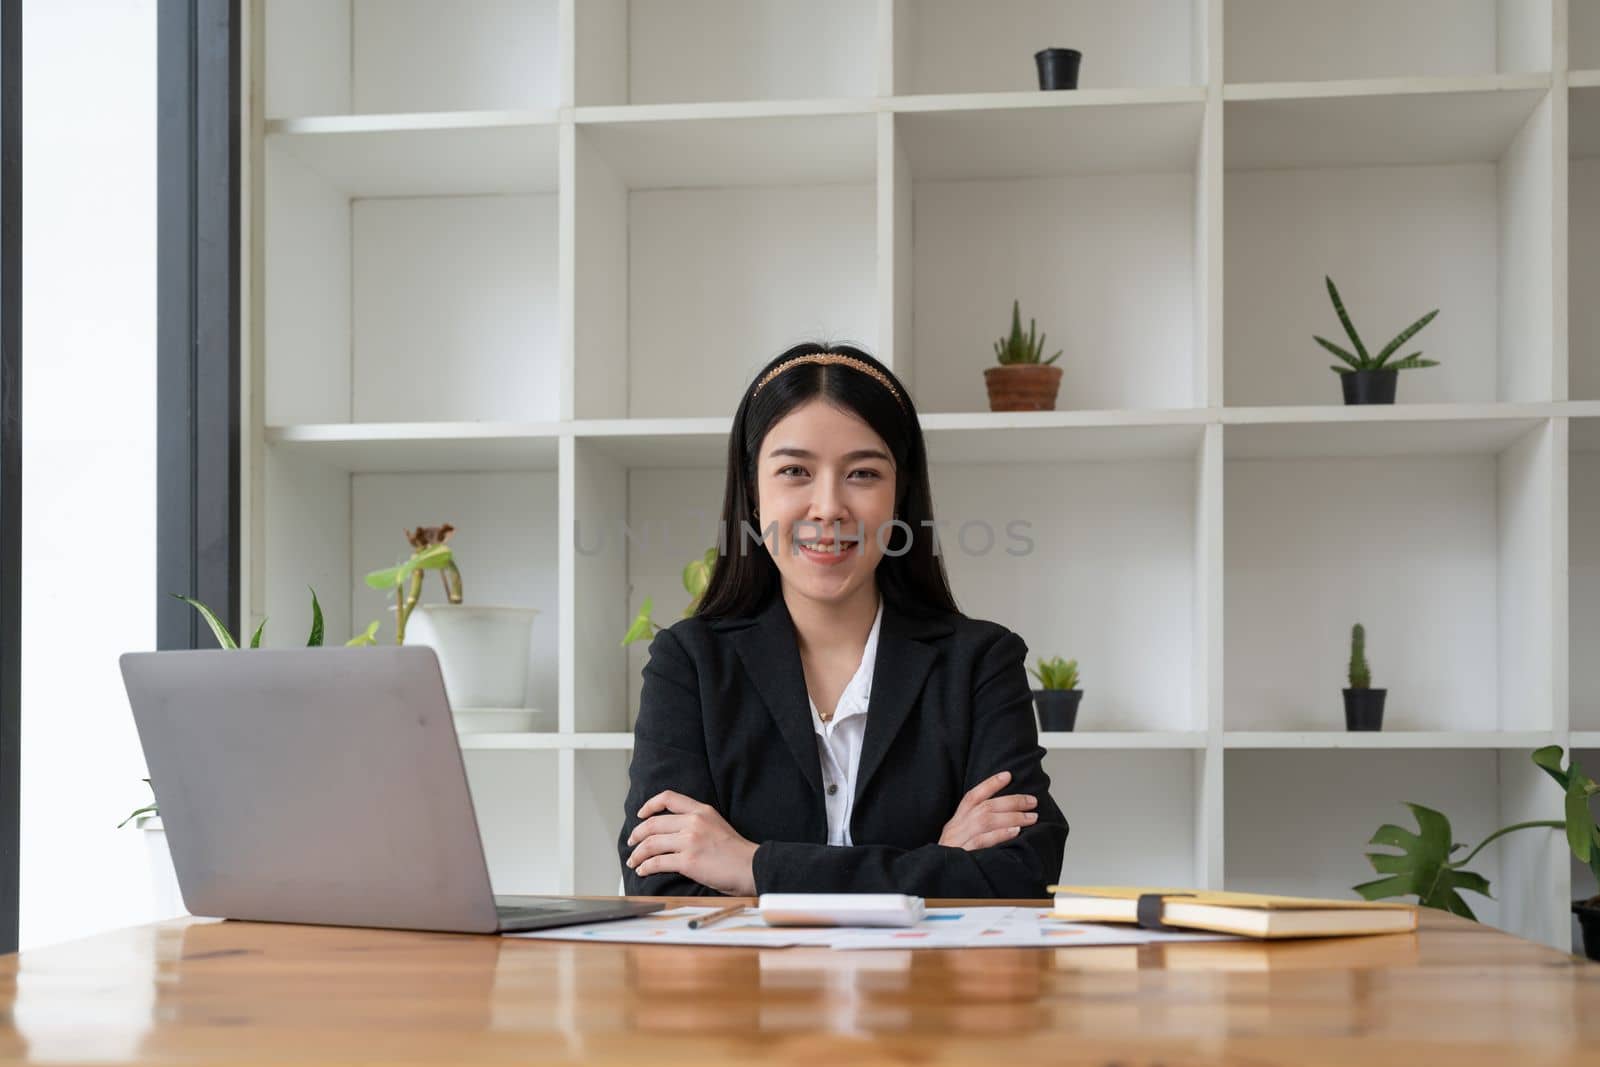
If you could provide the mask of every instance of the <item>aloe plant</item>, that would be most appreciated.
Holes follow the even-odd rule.
[[[1371,673],[1365,654],[1365,633],[1363,624],[1357,623],[1352,628],[1350,657],[1348,671],[1349,686],[1353,689],[1371,689]]]
[[[1315,341],[1342,361],[1346,366],[1333,365],[1330,369],[1340,374],[1349,374],[1357,371],[1418,369],[1437,366],[1437,360],[1422,359],[1419,351],[1392,363],[1388,362],[1393,353],[1430,322],[1438,314],[1438,309],[1434,309],[1414,322],[1393,339],[1375,356],[1370,355],[1355,328],[1331,277],[1325,276],[1326,287],[1338,317],[1355,349],[1353,353],[1320,336],[1314,336]]]
[[[1010,335],[997,340],[994,345],[998,362],[1002,365],[1035,364],[1052,364],[1062,354],[1060,350],[1048,359],[1040,360],[1044,344],[1045,335],[1041,333],[1035,341],[1034,334],[1035,319],[1031,318],[1027,336],[1023,335],[1020,324],[1020,302],[1014,299],[1013,321]]]
[[[1079,685],[1079,674],[1077,659],[1065,660],[1058,656],[1049,660],[1039,657],[1039,669],[1027,668],[1040,682],[1042,688],[1048,690],[1070,690],[1077,689]]]
[[[717,558],[717,547],[711,547],[702,556],[686,564],[682,572],[682,584],[691,597],[681,616],[686,618],[693,614],[708,587],[711,574]],[[646,597],[620,644],[625,646],[638,640],[653,636],[661,627],[651,619],[653,599]]]

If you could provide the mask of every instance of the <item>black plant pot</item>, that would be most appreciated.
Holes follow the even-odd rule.
[[[1590,960],[1600,961],[1600,906],[1592,905],[1585,901],[1573,901],[1572,910],[1578,918],[1581,929],[1585,956]]]
[[[1073,730],[1078,709],[1083,693],[1082,689],[1034,689],[1033,693],[1041,731],[1053,731],[1060,732]]]
[[[1076,90],[1082,54],[1078,50],[1066,48],[1047,48],[1035,53],[1040,90]]]
[[[1386,689],[1380,688],[1356,689],[1346,688],[1343,691],[1347,729],[1351,731],[1381,731]]]
[[[1340,374],[1345,405],[1393,404],[1395,400],[1399,371],[1391,369],[1346,372]]]

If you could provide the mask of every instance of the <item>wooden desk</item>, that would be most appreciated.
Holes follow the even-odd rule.
[[[760,949],[580,944],[454,935],[180,919],[102,935],[0,959],[0,1057],[12,1061],[234,1064],[595,1062],[633,1066],[771,1062],[823,1067],[876,1063],[1164,1065],[1515,1065],[1600,1063],[1600,967],[1440,912],[1426,912],[1421,932],[1355,940],[1063,949],[994,949],[848,952],[809,948]]]

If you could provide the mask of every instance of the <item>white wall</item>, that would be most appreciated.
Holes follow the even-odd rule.
[[[118,653],[154,647],[156,419],[156,0],[24,0],[24,391],[20,948],[25,949],[153,918],[142,831],[114,826],[133,808],[148,801],[143,759],[118,672]]]

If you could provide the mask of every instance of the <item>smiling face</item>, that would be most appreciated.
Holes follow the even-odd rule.
[[[888,445],[865,421],[818,398],[801,405],[771,427],[763,441],[757,463],[758,527],[787,587],[818,601],[839,602],[874,584],[874,574],[885,545],[895,543],[894,528],[886,525],[895,515],[896,473]]]

